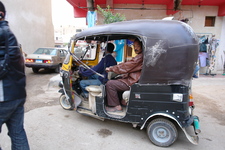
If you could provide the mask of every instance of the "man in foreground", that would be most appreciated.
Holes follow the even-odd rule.
[[[6,13],[5,8],[2,2],[0,0],[0,60],[5,59],[5,53],[8,52],[9,56],[9,69],[5,76],[0,79],[0,134],[1,132],[1,127],[5,122],[8,129],[8,135],[10,136],[12,144],[11,149],[14,150],[29,150],[29,146],[26,134],[23,126],[24,122],[24,105],[26,98],[26,92],[25,88],[26,82],[26,78],[24,70],[24,60],[18,44],[16,38],[9,28],[8,22],[4,20]]]

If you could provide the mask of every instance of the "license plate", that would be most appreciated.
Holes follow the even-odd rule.
[[[37,63],[42,63],[42,60],[38,59],[34,61]]]

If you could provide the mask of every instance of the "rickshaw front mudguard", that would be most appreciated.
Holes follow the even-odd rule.
[[[184,133],[186,137],[192,144],[197,145],[198,145],[199,141],[199,136],[198,138],[197,134],[201,132],[199,124],[199,120],[198,116],[191,116],[189,120],[187,121],[185,122],[187,122],[186,126],[182,126],[180,122],[172,116],[168,114],[162,113],[157,113],[155,114],[154,114],[148,117],[144,123],[141,127],[140,129],[142,130],[146,125],[147,121],[154,117],[164,117],[169,119],[175,121],[180,128],[181,128]],[[195,134],[195,135],[190,135],[187,130],[187,127],[191,127],[189,126],[193,126]]]
[[[74,109],[75,107],[74,101],[73,98],[74,100],[73,96],[74,98],[72,91],[71,82],[70,75],[68,71],[61,71],[61,75],[63,84],[63,92],[66,96],[67,99],[71,106],[71,109]]]
[[[62,94],[66,94],[65,93],[63,88],[58,91],[58,92]]]

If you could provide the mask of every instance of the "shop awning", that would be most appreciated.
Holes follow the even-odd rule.
[[[175,14],[178,11],[174,11],[174,7],[175,9],[176,7],[174,3],[174,0],[112,0],[110,1],[114,4],[142,4],[143,6],[146,4],[147,4],[166,5],[167,11],[167,15]],[[225,0],[178,0],[176,1],[179,2],[181,1],[181,5],[189,5],[208,6],[218,6],[219,8],[218,12],[218,16],[225,16]],[[74,17],[77,18],[86,17],[88,9],[86,0],[67,0],[74,8]],[[97,5],[107,5],[107,0],[94,0],[94,7],[97,7]],[[113,9],[118,9],[114,7]],[[131,7],[130,9],[132,9]],[[137,7],[136,9],[138,9]]]

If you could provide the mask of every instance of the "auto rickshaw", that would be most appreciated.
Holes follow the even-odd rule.
[[[75,110],[81,114],[90,116],[101,120],[108,119],[132,124],[134,128],[146,129],[148,137],[152,143],[158,146],[167,147],[173,144],[176,140],[178,136],[178,128],[181,128],[190,142],[197,145],[199,139],[197,135],[200,131],[199,122],[199,118],[193,114],[194,106],[193,97],[191,91],[192,76],[197,62],[199,45],[197,37],[190,26],[183,22],[171,20],[136,20],[132,21],[127,21],[92,27],[87,29],[73,37],[70,42],[69,52],[65,60],[60,73],[62,78],[60,103],[63,108],[69,110]],[[121,54],[122,58],[119,63],[127,61],[133,57],[132,50],[132,43],[130,39],[137,38],[142,42],[143,56],[143,67],[141,72],[141,76],[138,82],[132,85],[129,90],[122,93],[121,98],[127,101],[127,105],[121,113],[106,112],[107,97],[104,84],[95,87],[91,85],[85,88],[89,91],[88,101],[83,98],[79,83],[82,80],[87,79],[79,74],[79,65],[88,69],[97,64],[101,57],[103,47],[106,43],[120,40],[124,41],[122,49],[124,53]],[[109,79],[113,80],[113,73],[108,74]],[[188,127],[192,127],[192,133],[188,133]],[[100,76],[101,74],[94,72]]]

